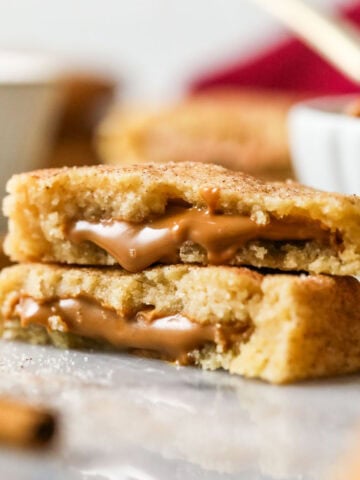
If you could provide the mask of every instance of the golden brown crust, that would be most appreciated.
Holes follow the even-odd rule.
[[[263,178],[282,180],[293,176],[292,171],[287,137],[286,118],[289,109],[296,99],[294,95],[264,91],[221,89],[195,95],[171,106],[155,109],[114,109],[105,119],[99,129],[97,141],[98,150],[105,163],[115,164],[138,163],[144,160],[158,162],[177,161],[194,161],[206,163],[216,163],[234,170],[240,170]]]
[[[44,183],[38,183],[39,187],[51,188],[53,184],[66,178],[70,181],[80,182],[107,179],[112,186],[118,182],[124,183],[124,176],[129,176],[127,180],[132,181],[141,180],[145,187],[150,187],[167,183],[187,190],[191,190],[192,196],[189,200],[205,203],[199,191],[207,187],[218,187],[221,192],[233,196],[252,196],[261,194],[276,200],[294,199],[294,201],[305,199],[316,195],[317,198],[336,199],[347,199],[356,202],[357,198],[338,194],[319,191],[293,181],[283,182],[266,182],[241,172],[235,172],[216,165],[187,162],[172,162],[165,164],[148,163],[122,166],[113,166],[103,165],[80,167],[67,167],[56,169],[42,169],[26,173],[14,175],[9,181],[7,190],[10,194],[16,185],[37,180]],[[220,208],[227,208],[220,203]]]
[[[9,196],[4,200],[4,212],[9,218],[9,233],[5,243],[5,251],[16,261],[41,261],[99,265],[113,265],[117,262],[103,250],[88,242],[77,246],[66,239],[66,230],[70,222],[76,219],[91,221],[114,219],[136,222],[141,222],[154,215],[162,215],[170,201],[182,199],[194,207],[206,209],[206,203],[201,192],[206,188],[219,188],[217,210],[226,214],[236,214],[249,216],[259,224],[267,223],[270,217],[281,219],[288,216],[302,217],[320,222],[331,232],[340,234],[343,242],[341,247],[325,247],[314,242],[299,244],[249,241],[232,262],[238,265],[245,264],[290,270],[305,270],[318,273],[345,274],[357,274],[360,270],[360,201],[358,197],[322,192],[291,182],[266,183],[239,172],[233,172],[218,166],[194,163],[171,163],[166,165],[160,164],[146,164],[121,167],[102,166],[41,170],[14,176],[8,183]],[[180,260],[184,262],[207,263],[206,255],[194,245],[184,245],[180,252]]]
[[[59,296],[77,297],[84,294],[122,314],[130,314],[146,305],[153,305],[157,312],[165,314],[180,313],[201,324],[216,324],[237,323],[250,325],[249,334],[238,346],[230,351],[221,350],[209,345],[195,354],[198,363],[205,368],[213,369],[222,367],[232,372],[250,377],[257,377],[276,383],[283,383],[308,378],[358,371],[360,367],[360,315],[358,307],[360,299],[360,285],[356,278],[276,274],[266,275],[245,269],[232,267],[195,267],[184,265],[153,268],[138,274],[129,274],[117,269],[81,268],[28,264],[8,268],[0,274],[0,312],[6,318],[20,293],[43,301]],[[27,330],[20,328],[17,317],[4,323],[4,338],[19,338],[37,343],[52,342],[61,347],[94,345],[91,341],[56,331],[47,333],[41,328]]]

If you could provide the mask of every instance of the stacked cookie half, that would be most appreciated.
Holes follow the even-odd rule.
[[[294,183],[268,183],[217,166],[195,163],[133,165],[126,167],[88,167],[38,171],[14,176],[9,182],[3,211],[9,218],[9,231],[5,244],[6,253],[19,264],[3,270],[0,276],[0,303],[3,338],[49,343],[64,347],[79,346],[130,350],[184,364],[193,364],[211,369],[222,368],[231,372],[281,383],[307,378],[360,370],[360,283],[352,276],[360,271],[360,199],[317,191]]]

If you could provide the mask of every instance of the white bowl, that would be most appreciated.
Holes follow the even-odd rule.
[[[344,110],[349,103],[360,97],[360,93],[358,96],[351,95],[319,98],[300,103],[293,107],[289,115],[289,123],[290,145],[296,177],[301,183],[324,190],[341,192],[347,194],[360,194],[360,119],[345,114]]]

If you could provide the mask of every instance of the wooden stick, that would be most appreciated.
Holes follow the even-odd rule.
[[[334,18],[321,11],[303,0],[253,0],[253,2],[259,4],[266,10],[278,18],[297,35],[344,74],[356,83],[360,83],[360,33],[348,21]]]
[[[43,409],[34,407],[30,405],[9,399],[0,399],[0,443],[6,445],[27,448],[36,448],[45,446],[51,442],[56,430],[56,419],[52,412]]]

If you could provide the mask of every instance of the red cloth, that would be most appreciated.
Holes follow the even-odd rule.
[[[245,62],[241,61],[205,76],[194,81],[190,88],[191,92],[196,92],[215,87],[249,87],[310,92],[317,94],[336,94],[360,92],[360,87],[345,77],[298,39],[290,38],[275,45],[268,50],[259,54],[252,59]],[[360,27],[360,1],[342,11],[341,15]]]

